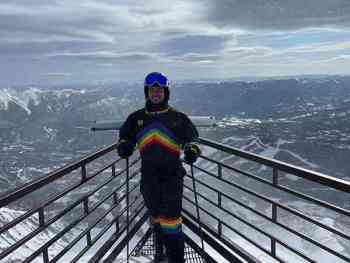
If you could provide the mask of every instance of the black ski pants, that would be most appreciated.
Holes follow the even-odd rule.
[[[147,163],[142,163],[141,172],[141,185],[140,189],[149,212],[152,217],[155,224],[159,224],[161,237],[165,245],[168,254],[169,262],[180,263],[184,263],[184,238],[182,230],[182,221],[181,217],[183,186],[183,178],[186,173],[185,169],[180,165],[164,166]]]

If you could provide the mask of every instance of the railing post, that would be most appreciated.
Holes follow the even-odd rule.
[[[126,188],[127,196],[126,194],[127,210],[127,243],[127,262],[129,262],[129,158],[127,158],[126,161]]]
[[[82,163],[81,170],[82,182],[86,181],[87,178],[86,165],[85,163]],[[89,207],[88,203],[89,201],[87,196],[83,201],[84,214],[87,215],[89,214]],[[88,246],[90,246],[92,245],[91,232],[92,231],[88,231],[86,235],[87,243]]]
[[[219,236],[222,236],[222,223],[220,220],[218,223],[218,232]]]
[[[112,176],[115,177],[116,175],[116,165],[114,162],[112,165]],[[118,197],[116,192],[114,192],[113,195],[113,200],[115,205],[117,205],[118,201]],[[119,219],[115,221],[116,227],[116,234],[118,234],[119,230]]]
[[[87,215],[89,214],[89,208],[88,201],[89,203],[88,198],[90,197],[86,196],[88,197],[84,198],[83,204],[84,208],[84,214]],[[92,244],[91,233],[89,230],[86,235],[87,241],[88,246],[91,246]]]
[[[273,203],[272,206],[272,221],[275,223],[277,223],[277,208],[276,204]],[[278,186],[278,172],[277,168],[273,168],[273,184],[274,186]],[[273,237],[271,240],[271,253],[273,257],[276,257],[276,241]]]
[[[113,163],[112,166],[112,176],[115,177],[116,175],[116,168],[115,170],[116,166],[115,168],[115,163]]]
[[[41,207],[39,210],[39,225],[40,227],[44,227],[45,225],[45,220],[44,207]],[[48,263],[49,261],[48,248],[44,248],[46,249],[43,252],[43,261],[44,263]]]
[[[86,165],[85,163],[82,163],[81,168],[81,176],[82,182],[86,181],[87,178]],[[83,201],[83,206],[84,214],[87,215],[89,214],[88,197],[86,197]],[[86,234],[87,244],[89,246],[91,246],[92,242],[91,237],[91,233],[90,231]]]
[[[84,163],[82,163],[81,168],[81,172],[82,182],[84,182],[85,181],[87,177],[86,168],[86,164]]]
[[[221,192],[218,192],[218,208],[220,208],[221,210],[222,206],[222,196]],[[222,234],[222,225],[221,221],[218,221],[218,232],[221,237]]]
[[[222,196],[221,192],[218,191],[218,208],[222,209]],[[218,178],[221,179],[222,179],[222,167],[220,163],[218,163]],[[221,237],[222,233],[222,222],[220,221],[218,221],[218,233]]]
[[[113,195],[113,200],[115,205],[117,205],[118,201],[118,199],[117,192],[114,192]],[[116,227],[116,234],[120,233],[119,232],[119,218],[115,221]]]
[[[218,207],[221,208],[222,206],[222,196],[221,192],[218,191]],[[222,179],[222,167],[220,163],[218,163],[218,178],[221,179]]]
[[[199,208],[197,193],[196,188],[194,173],[193,165],[190,165],[192,181],[192,185],[194,194],[196,208],[198,228],[199,228],[201,241],[201,247],[204,252],[204,247],[203,234],[201,224]]]
[[[39,221],[40,227],[43,227],[45,224],[44,212],[44,208],[42,206],[39,210]]]

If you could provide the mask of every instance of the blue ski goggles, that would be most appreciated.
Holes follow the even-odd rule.
[[[153,86],[157,84],[161,87],[168,87],[168,79],[163,75],[159,73],[150,73],[146,78],[144,84],[144,86],[148,86],[149,87]]]

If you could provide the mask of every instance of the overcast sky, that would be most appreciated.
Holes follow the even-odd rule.
[[[0,5],[0,54],[1,84],[6,85],[26,83],[85,82],[141,80],[148,71],[164,71],[171,80],[212,78],[216,79],[233,78],[244,76],[267,76],[313,74],[350,74],[350,0],[146,0],[1,0]]]

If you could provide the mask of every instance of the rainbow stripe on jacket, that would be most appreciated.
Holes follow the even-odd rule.
[[[138,147],[141,153],[150,146],[155,145],[160,145],[164,149],[170,153],[178,157],[180,156],[181,144],[177,143],[177,139],[173,132],[160,123],[158,122],[154,122],[147,126],[140,131],[136,136],[138,143]]]
[[[154,223],[159,223],[164,234],[177,234],[181,232],[182,232],[182,219],[181,217],[177,218],[170,218],[162,217],[158,217],[153,220]]]

